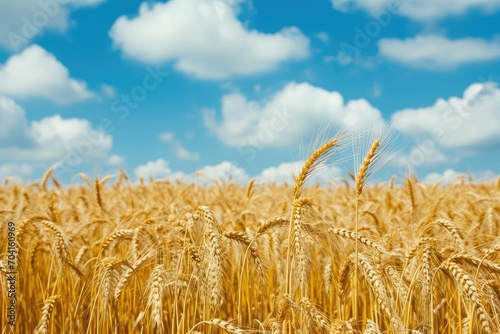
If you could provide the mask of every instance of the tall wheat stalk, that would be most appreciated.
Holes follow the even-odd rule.
[[[355,210],[355,257],[354,264],[355,262],[354,275],[354,287],[353,300],[354,318],[356,319],[358,315],[358,294],[359,290],[358,283],[358,266],[359,244],[359,206],[360,196],[362,192],[364,184],[366,183],[369,174],[369,170],[372,166],[374,162],[374,158],[380,145],[380,140],[376,139],[371,146],[362,162],[356,175],[355,184],[356,199]]]

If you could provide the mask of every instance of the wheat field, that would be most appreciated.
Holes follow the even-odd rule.
[[[49,170],[40,182],[29,184],[6,184],[0,188],[0,263],[2,292],[0,313],[3,333],[366,333],[498,333],[500,318],[500,182],[477,183],[464,179],[448,186],[422,184],[414,177],[407,178],[402,184],[388,183],[374,185],[365,183],[380,145],[374,141],[352,179],[336,185],[304,184],[337,143],[331,139],[313,153],[293,180],[283,185],[250,181],[247,186],[217,182],[207,186],[158,180],[133,184],[123,170],[115,180],[108,177],[92,180],[81,174],[82,184],[64,188]],[[8,222],[14,222],[17,253],[16,282],[17,316],[15,326],[8,325],[7,266]]]

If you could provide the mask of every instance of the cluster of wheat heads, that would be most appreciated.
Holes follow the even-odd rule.
[[[230,183],[216,183],[206,187],[158,180],[131,184],[123,171],[112,183],[109,177],[91,181],[83,174],[83,184],[63,188],[49,170],[41,182],[26,185],[6,184],[0,188],[0,246],[7,243],[7,222],[15,221],[18,250],[17,321],[15,328],[6,324],[5,251],[0,249],[1,292],[0,314],[3,333],[375,333],[498,333],[500,317],[500,182],[478,183],[463,180],[451,186],[426,185],[411,177],[401,186],[393,184],[367,185],[365,181],[379,144],[373,143],[353,177],[354,185],[304,187],[304,181],[332,155],[339,144],[334,138],[314,152],[290,184],[257,184],[252,181],[245,187]]]

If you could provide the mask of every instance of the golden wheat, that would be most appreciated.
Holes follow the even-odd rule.
[[[450,186],[422,185],[416,178],[394,179],[386,186],[366,183],[383,147],[383,140],[373,143],[354,178],[354,186],[306,186],[305,182],[342,146],[342,138],[336,137],[322,146],[305,162],[293,183],[281,185],[271,183],[264,185],[253,180],[244,186],[229,182],[203,186],[162,180],[132,184],[122,170],[113,184],[108,177],[92,181],[82,173],[83,185],[62,186],[48,169],[42,181],[31,185],[8,183],[0,187],[0,245],[8,245],[8,221],[15,222],[17,322],[13,328],[2,320],[2,333],[104,333],[252,333],[440,333],[445,334],[498,333],[500,328],[500,186],[496,183],[461,182]],[[6,246],[0,249],[1,292],[0,317],[5,320],[10,301],[6,288],[11,270],[8,250]]]

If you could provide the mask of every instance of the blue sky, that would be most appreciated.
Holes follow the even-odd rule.
[[[394,174],[404,178],[404,171],[411,168],[420,179],[432,182],[442,179],[450,183],[460,174],[468,173],[478,180],[494,179],[500,172],[500,8],[500,0],[411,1],[407,0],[287,0],[172,0],[165,2],[98,0],[20,0],[0,3],[0,178],[11,177],[28,181],[39,179],[47,168],[57,163],[56,175],[68,184],[80,172],[102,176],[123,168],[135,179],[142,177],[194,179],[220,177],[246,182],[252,177],[264,180],[290,180],[290,174],[305,157],[316,134],[328,124],[332,133],[341,128],[353,131],[378,124],[391,124],[399,135],[395,147],[405,147],[374,179],[387,179]],[[346,161],[322,171],[315,179],[326,180],[346,175],[344,169],[353,169],[353,162]]]

